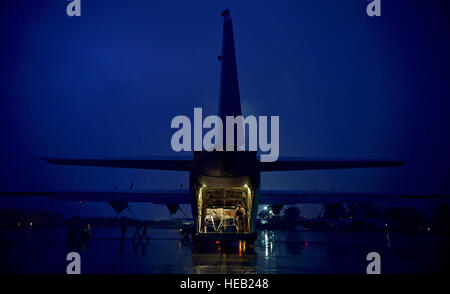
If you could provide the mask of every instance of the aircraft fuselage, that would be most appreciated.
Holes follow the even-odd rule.
[[[256,239],[255,225],[258,208],[260,187],[260,174],[256,152],[242,151],[220,152],[212,151],[195,152],[190,175],[190,191],[192,199],[191,204],[196,238],[203,239],[225,240],[229,241],[250,240]]]

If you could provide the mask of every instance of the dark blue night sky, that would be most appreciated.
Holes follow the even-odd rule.
[[[126,190],[132,180],[136,190],[188,187],[188,173],[99,168],[52,166],[39,159],[46,156],[95,157],[178,155],[171,150],[170,139],[174,131],[170,127],[171,118],[181,114],[192,116],[194,107],[202,107],[205,115],[218,113],[219,67],[217,56],[220,52],[222,24],[221,11],[230,8],[234,24],[239,80],[244,115],[280,115],[280,155],[335,158],[397,158],[409,160],[404,167],[355,170],[284,172],[263,175],[261,188],[409,193],[450,193],[450,58],[450,2],[445,0],[422,1],[382,0],[382,17],[369,18],[365,11],[368,2],[364,0],[276,1],[167,1],[82,0],[82,16],[69,18],[66,14],[67,0],[3,0],[0,5],[0,187],[2,191],[112,190],[112,184]],[[114,215],[112,209],[104,203],[49,203],[40,199],[21,198],[17,200],[6,198],[0,201],[0,206],[15,206],[27,208],[55,209],[68,215]],[[168,217],[167,210],[157,206],[131,204],[136,216],[149,218]]]

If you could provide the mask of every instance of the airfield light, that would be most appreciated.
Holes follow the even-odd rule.
[[[266,206],[265,205],[264,210],[267,210],[268,208],[268,206]]]
[[[215,243],[218,244],[220,244],[220,241],[217,240]]]

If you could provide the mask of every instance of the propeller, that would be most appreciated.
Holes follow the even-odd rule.
[[[132,215],[133,213],[127,202],[117,201],[108,201],[109,205],[115,210],[116,214],[115,218],[117,218],[124,209],[128,209],[128,210]],[[134,184],[133,180],[130,184],[129,192],[130,190],[131,192],[134,186]],[[115,191],[119,191],[118,190],[117,186],[113,185],[112,186]]]
[[[168,208],[170,214],[170,218],[180,210],[186,218],[190,218],[184,211],[180,206],[179,204],[161,204]],[[184,189],[183,188],[183,183],[181,183],[180,186],[180,190]]]
[[[168,204],[164,205],[168,208],[170,215],[170,217],[178,212],[178,210],[180,210],[186,218],[190,218],[189,217],[180,206],[179,204]]]

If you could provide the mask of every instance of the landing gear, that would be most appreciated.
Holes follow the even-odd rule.
[[[147,234],[147,226],[145,225],[142,229],[142,234],[141,232],[141,228],[140,226],[136,226],[135,232],[133,236],[133,241],[137,240],[141,242],[145,239],[146,241],[150,240]]]

